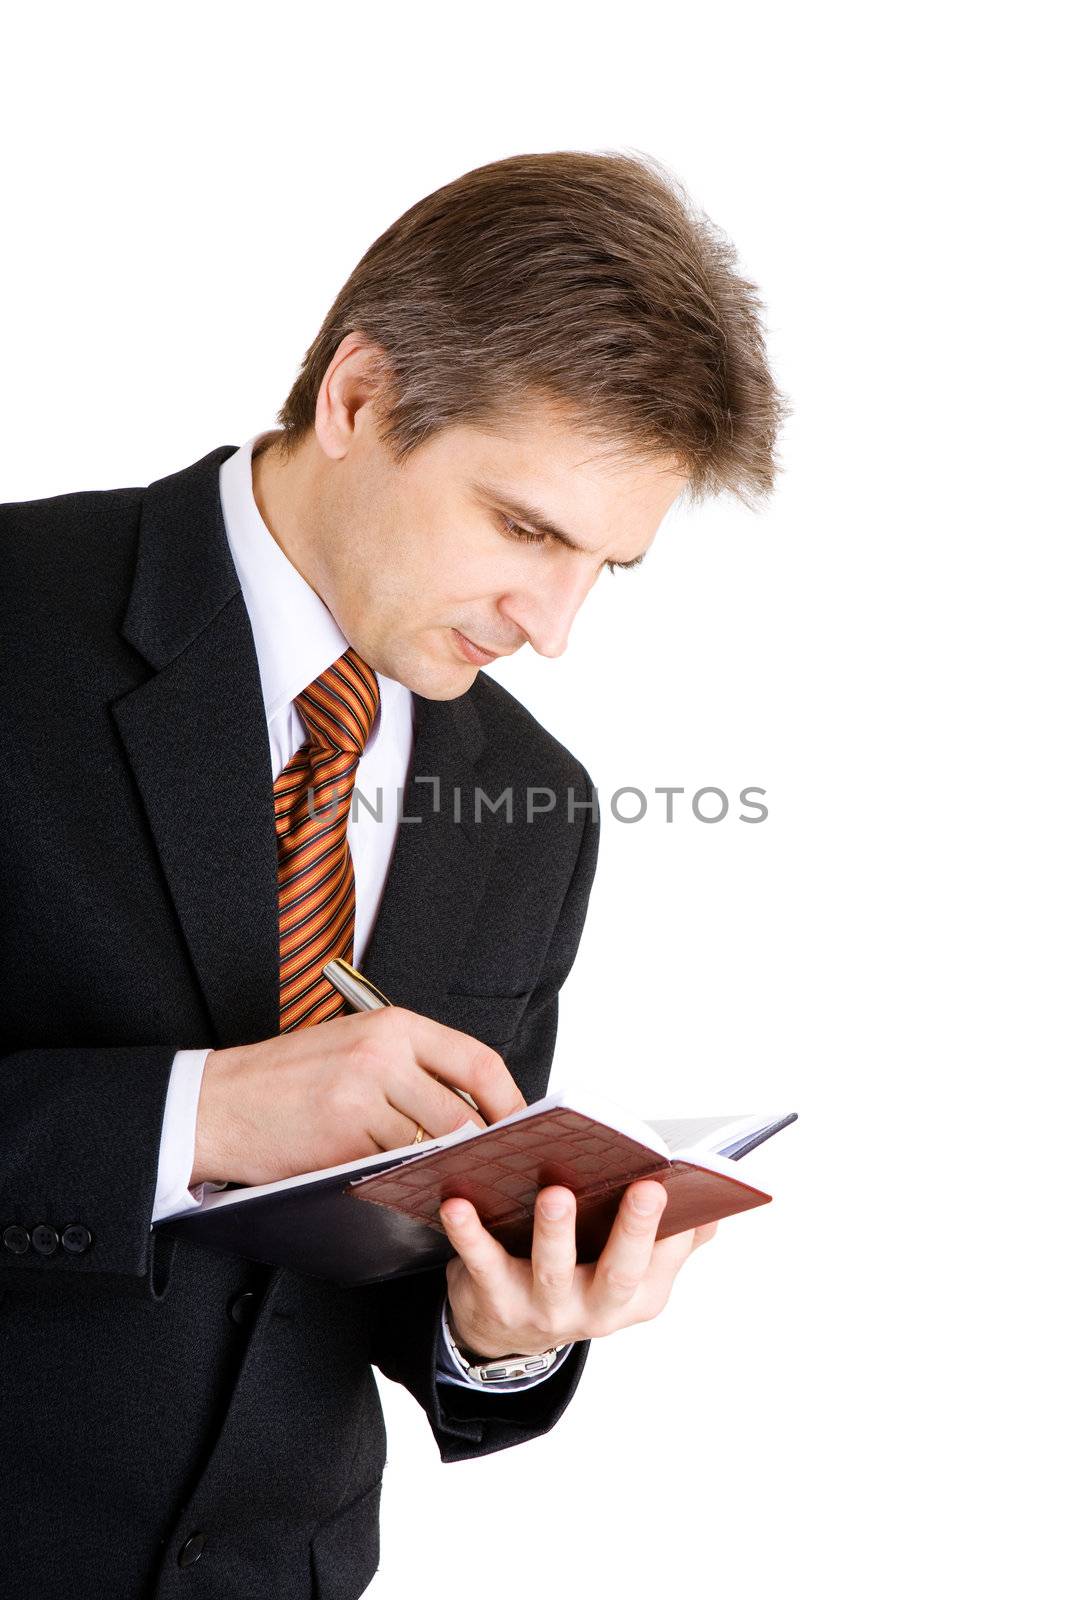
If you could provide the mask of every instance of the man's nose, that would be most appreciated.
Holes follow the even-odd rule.
[[[557,657],[565,653],[572,624],[597,575],[596,570],[590,572],[587,565],[563,566],[539,587],[515,592],[505,596],[499,603],[499,610],[522,630],[537,653],[547,657]]]

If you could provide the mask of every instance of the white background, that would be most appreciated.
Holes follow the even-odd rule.
[[[685,1268],[662,1318],[595,1344],[577,1399],[554,1432],[524,1447],[446,1470],[408,1394],[384,1383],[390,1431],[379,1600],[425,1590],[477,1600],[578,1593],[590,1583],[627,1600],[661,1581],[744,1598],[1049,1594],[1057,1587],[1051,1524],[1062,1511],[1058,1288],[1063,948],[1061,515],[1053,464],[1061,430],[1063,260],[1056,255],[1055,58],[1036,5],[690,7],[666,0],[639,13],[583,5],[410,7],[379,17],[354,4],[41,7],[8,16],[0,114],[4,156],[2,500],[147,482],[269,425],[332,298],[367,244],[412,201],[476,164],[530,149],[634,149],[661,158],[732,238],[766,300],[770,358],[792,405],[779,492],[760,515],[726,503],[668,518],[641,572],[602,578],[560,662],[520,657],[499,675],[590,768],[605,801],[622,785],[767,789],[767,823],[664,821],[661,797],[638,824],[606,820],[584,944],[565,992],[554,1080],[598,1087],[642,1115],[797,1109],[801,1120],[758,1154],[776,1203],[728,1222]]]

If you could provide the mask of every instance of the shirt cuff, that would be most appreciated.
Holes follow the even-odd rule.
[[[555,1362],[545,1372],[532,1374],[526,1377],[488,1383],[472,1378],[457,1362],[448,1343],[445,1332],[446,1327],[445,1312],[447,1301],[447,1294],[441,1304],[440,1321],[437,1343],[436,1374],[438,1382],[484,1391],[497,1392],[510,1392],[529,1389],[553,1376],[574,1345],[563,1345]]]
[[[162,1125],[152,1219],[153,1224],[184,1211],[195,1209],[202,1203],[205,1193],[226,1186],[206,1181],[189,1189],[189,1181],[195,1160],[197,1112],[204,1067],[210,1049],[178,1050],[172,1063]]]

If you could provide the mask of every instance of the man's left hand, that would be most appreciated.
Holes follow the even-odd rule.
[[[654,1179],[631,1183],[622,1197],[609,1238],[596,1263],[576,1265],[574,1195],[568,1188],[553,1184],[538,1193],[530,1259],[511,1256],[483,1226],[472,1203],[455,1197],[444,1203],[438,1213],[457,1255],[446,1267],[451,1318],[459,1345],[488,1358],[509,1354],[536,1354],[552,1346],[602,1336],[658,1315],[667,1301],[676,1274],[695,1248],[715,1235],[715,1222],[656,1241],[656,1231],[667,1197],[665,1187]]]

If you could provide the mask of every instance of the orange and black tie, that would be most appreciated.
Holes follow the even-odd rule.
[[[296,698],[295,704],[309,732],[309,740],[297,750],[273,783],[278,850],[280,938],[280,1033],[315,1024],[344,1012],[347,1004],[322,974],[323,966],[337,956],[351,960],[355,923],[355,882],[347,830],[357,767],[379,707],[379,687],[373,672],[351,647]]]

